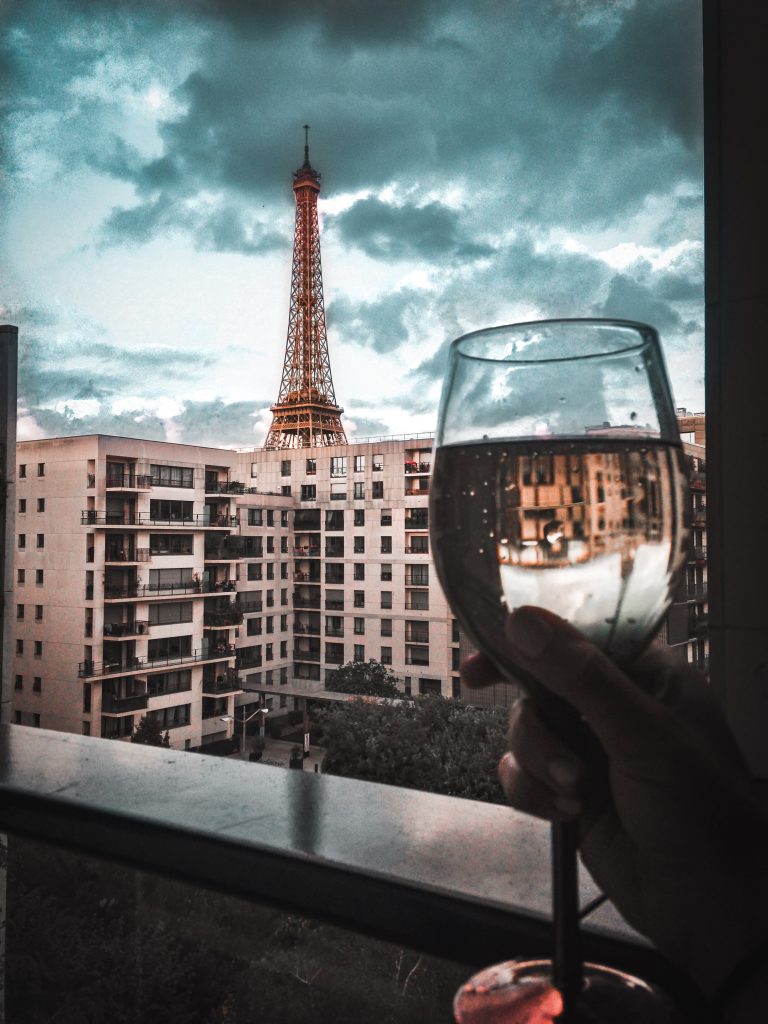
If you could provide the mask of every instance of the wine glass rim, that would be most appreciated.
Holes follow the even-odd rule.
[[[575,318],[556,318],[517,322],[479,329],[462,335],[451,343],[451,350],[466,358],[470,358],[481,362],[531,365],[549,363],[579,362],[584,360],[601,359],[632,352],[637,352],[657,342],[658,336],[656,329],[644,322],[612,318]],[[517,353],[502,357],[488,356],[463,351],[462,346],[466,343],[484,336],[490,336],[517,329],[552,326],[553,325],[575,325],[619,328],[634,331],[637,338],[636,343],[623,345],[613,349],[585,354],[529,358]]]

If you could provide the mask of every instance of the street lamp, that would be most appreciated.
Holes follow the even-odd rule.
[[[247,717],[245,716],[241,719],[242,725],[241,757],[244,757],[246,753],[246,724],[260,714],[264,715],[268,714],[270,709],[267,707],[260,707]],[[230,715],[220,716],[221,721],[233,724],[237,722],[236,717]],[[265,727],[265,719],[262,719],[260,730],[260,736],[264,739]]]

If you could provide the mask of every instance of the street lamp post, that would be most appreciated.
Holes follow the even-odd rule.
[[[269,707],[260,707],[247,717],[244,715],[241,720],[242,724],[241,758],[245,756],[246,750],[246,727],[247,723],[260,714],[266,716],[269,712]],[[228,715],[220,716],[220,720],[234,725],[237,721],[236,717]],[[265,730],[265,717],[261,721],[260,734],[261,738],[264,738]]]

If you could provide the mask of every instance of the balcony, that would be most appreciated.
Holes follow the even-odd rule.
[[[205,495],[232,495],[254,494],[259,493],[257,487],[246,487],[244,483],[239,481],[205,481]]]
[[[144,491],[152,489],[152,477],[148,474],[142,474],[118,472],[111,472],[108,468],[107,472],[105,485],[107,490],[127,490],[131,491],[140,490]]]
[[[686,589],[686,600],[691,601],[699,601],[706,600],[708,595],[708,584],[705,582],[700,584],[689,586]]]
[[[307,558],[321,558],[321,547],[318,545],[305,545],[294,547],[293,551],[294,559],[300,560]]]
[[[248,597],[247,592],[244,594],[240,594],[237,599],[236,603],[237,607],[243,615],[251,614],[263,611],[263,602],[261,598],[253,597]]]
[[[322,633],[319,625],[304,625],[300,623],[296,623],[294,626],[294,634],[301,635],[318,636]]]
[[[700,526],[706,525],[707,519],[707,506],[700,506],[692,510],[692,520],[695,525]]]
[[[706,491],[706,474],[698,471],[694,471],[690,473],[689,480],[691,489],[695,491]]]
[[[103,626],[103,636],[113,639],[126,639],[144,635],[149,632],[149,624],[148,620],[134,620],[133,622],[123,623],[113,623],[105,622]]]
[[[406,569],[405,582],[406,587],[423,587],[425,588],[429,586],[429,578],[428,573],[418,573],[414,571],[409,572]]]
[[[294,592],[293,595],[293,604],[295,608],[310,609],[319,609],[321,605],[320,593],[310,595]]]
[[[431,471],[431,463],[428,461],[420,461],[406,460],[404,466],[404,471],[406,476],[428,475]]]
[[[145,547],[116,547],[108,546],[105,552],[105,564],[136,564],[146,562],[151,560],[151,556],[150,549]]]
[[[154,516],[147,512],[101,511],[85,509],[81,511],[81,524],[91,526],[116,527],[169,527],[173,528],[188,527],[199,529],[231,529],[240,526],[239,516],[223,515],[210,516],[205,513],[180,514],[174,517],[164,518]]]
[[[406,516],[404,522],[404,529],[410,531],[427,531],[429,528],[429,522],[428,511],[425,509],[422,514],[413,513],[409,516]]]
[[[202,691],[204,696],[217,696],[233,694],[241,691],[241,682],[238,670],[231,668],[227,668],[224,672],[220,672],[215,675],[204,675],[202,686]]]
[[[429,666],[429,651],[426,647],[422,649],[418,648],[414,648],[410,650],[406,649],[405,661],[406,665],[423,666]]]
[[[126,714],[134,713],[138,711],[146,711],[148,704],[148,697],[147,693],[130,696],[120,697],[105,693],[102,696],[102,713],[116,716]]]
[[[707,555],[707,548],[704,546],[693,546],[691,549],[691,556],[690,560],[701,562],[706,561]]]
[[[236,652],[234,645],[221,644],[215,652],[209,649],[191,651],[186,654],[170,655],[152,658],[133,657],[117,661],[107,661],[100,663],[89,661],[80,662],[78,668],[78,678],[106,678],[111,676],[128,675],[138,671],[145,672],[163,667],[216,661],[235,657]]]
[[[204,628],[220,628],[238,626],[244,621],[244,613],[242,609],[233,608],[225,611],[214,611],[206,612],[204,616]]]
[[[104,602],[130,600],[154,600],[167,597],[203,594],[210,594],[236,591],[236,581],[227,580],[223,581],[195,582],[167,584],[117,586],[105,585],[104,592]]]
[[[344,598],[342,597],[338,598],[325,596],[325,609],[339,611],[344,609]]]
[[[405,497],[420,496],[427,496],[429,493],[429,476],[417,476],[412,478],[407,478],[404,491]]]
[[[293,578],[294,582],[319,585],[321,582],[319,572],[295,571],[293,574]]]
[[[318,650],[309,650],[298,647],[294,649],[293,654],[294,660],[300,661],[319,662],[321,658],[321,652]]]
[[[326,628],[325,632],[325,636],[329,637],[342,638],[344,637],[344,630],[342,626],[338,628]]]

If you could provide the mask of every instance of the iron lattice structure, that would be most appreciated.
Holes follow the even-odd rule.
[[[293,190],[295,195],[296,210],[289,320],[282,378],[277,403],[271,407],[273,418],[264,449],[284,449],[345,444],[347,440],[341,420],[342,409],[336,403],[329,358],[323,295],[317,200],[320,190],[320,175],[309,163],[308,144],[305,133],[304,163],[294,174]]]

